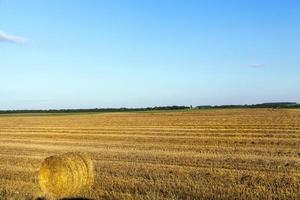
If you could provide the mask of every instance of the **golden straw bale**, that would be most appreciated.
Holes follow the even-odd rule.
[[[40,168],[39,175],[39,183],[42,190],[45,194],[58,198],[69,197],[78,195],[82,191],[91,189],[94,182],[94,165],[92,160],[87,154],[83,153],[65,153],[65,154],[53,156],[46,158],[43,162]]]

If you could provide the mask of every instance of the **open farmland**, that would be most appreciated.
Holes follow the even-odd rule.
[[[81,196],[96,199],[268,199],[300,199],[300,110],[242,109],[159,112],[142,112],[62,115],[0,115],[0,199],[32,199],[42,196],[39,188],[37,176],[40,163],[48,156],[71,151],[90,152],[96,164],[96,182],[94,186],[94,190],[89,193],[82,193]]]

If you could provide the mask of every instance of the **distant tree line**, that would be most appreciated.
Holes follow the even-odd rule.
[[[13,113],[17,114],[28,113],[67,113],[86,112],[123,112],[142,111],[150,111],[163,110],[161,111],[168,110],[182,110],[190,108],[186,106],[162,106],[160,107],[156,107],[136,108],[102,108],[82,109],[59,109],[39,110],[0,110],[0,114],[9,114]]]
[[[300,108],[300,104],[298,104],[295,102],[277,102],[273,103],[268,103],[245,105],[207,105],[197,106],[193,108],[192,106],[175,106],[177,105],[171,106],[150,107],[142,108],[104,108],[82,109],[60,109],[38,110],[0,110],[0,114],[10,114],[35,113],[80,113],[100,112],[98,113],[105,112],[122,112],[143,111],[160,111],[177,110],[198,109],[224,109],[245,108],[271,108],[275,109],[280,108]]]
[[[202,109],[206,109],[223,108],[274,108],[272,109],[281,108],[300,108],[300,104],[298,104],[295,102],[273,102],[269,103],[254,104],[246,105],[248,104],[242,105],[217,105],[213,106],[209,105],[198,106],[195,108]]]

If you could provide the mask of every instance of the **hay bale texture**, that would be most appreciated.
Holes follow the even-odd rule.
[[[85,190],[90,190],[94,182],[94,165],[92,160],[88,154],[82,153],[65,153],[65,154],[53,156],[46,158],[43,162],[40,168],[39,175],[39,183],[42,190],[45,194],[56,198],[73,197],[77,195],[81,192]]]

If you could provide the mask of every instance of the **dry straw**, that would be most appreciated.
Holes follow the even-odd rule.
[[[68,197],[72,197],[77,195],[82,191],[91,189],[94,181],[94,167],[92,159],[88,155],[84,153],[65,153],[65,154],[54,156],[49,157],[44,160],[41,166],[39,174],[39,183],[42,190],[46,195],[52,196],[58,198]]]

